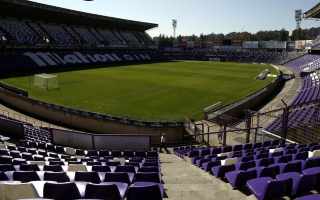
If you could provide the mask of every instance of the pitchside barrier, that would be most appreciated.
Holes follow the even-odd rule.
[[[103,134],[94,134],[78,132],[65,130],[51,129],[54,144],[76,148],[101,150],[106,149],[120,150],[122,151],[126,150],[141,151],[146,151],[150,150],[151,144],[151,135],[125,135]]]
[[[110,115],[84,111],[48,103],[17,94],[17,93],[0,86],[0,100],[6,104],[25,113],[27,113],[34,117],[59,125],[68,127],[72,129],[89,132],[103,134],[107,133],[116,134],[145,135],[152,135],[151,142],[154,146],[160,144],[160,133],[167,133],[167,143],[174,144],[182,142],[185,131],[183,126],[183,122],[173,121],[163,122],[165,121],[145,121]]]

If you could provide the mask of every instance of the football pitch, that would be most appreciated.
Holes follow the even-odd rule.
[[[3,79],[1,82],[26,90],[32,98],[73,108],[118,116],[127,116],[135,119],[148,120],[182,120],[186,117],[197,119],[201,119],[203,114],[203,108],[214,104],[221,101],[225,105],[241,99],[249,94],[262,88],[272,81],[273,77],[265,80],[256,80],[256,76],[265,69],[270,69],[273,74],[279,73],[269,65],[251,64],[245,64],[225,62],[183,61],[161,63],[133,65],[82,70],[57,73],[59,85],[59,89],[51,90],[47,91],[33,86],[33,80],[34,76],[29,76]]]

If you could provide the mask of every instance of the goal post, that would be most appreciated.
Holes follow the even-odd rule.
[[[59,87],[58,77],[57,75],[47,74],[38,74],[34,75],[33,85],[38,88],[44,89],[47,90],[51,90],[58,89]]]

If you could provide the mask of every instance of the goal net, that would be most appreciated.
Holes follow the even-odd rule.
[[[42,89],[49,90],[58,89],[59,87],[58,79],[57,75],[47,74],[36,74],[38,75],[34,75],[34,79],[33,84],[34,86]]]

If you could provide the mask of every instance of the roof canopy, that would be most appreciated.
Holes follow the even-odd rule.
[[[93,14],[62,8],[38,3],[25,0],[0,0],[0,16],[34,20],[38,21],[42,21],[54,23],[71,24],[89,26],[103,27],[123,29],[142,30],[144,31],[158,26],[157,24],[151,23],[141,22],[123,19]]]
[[[320,3],[318,3],[318,4],[309,10],[310,11],[305,12],[304,17],[307,18],[320,18]]]

